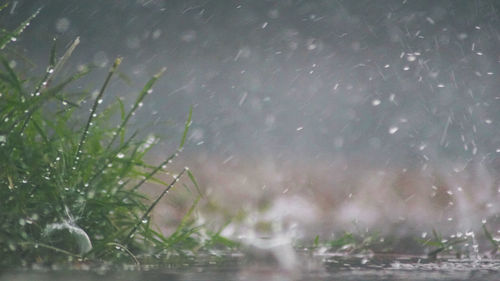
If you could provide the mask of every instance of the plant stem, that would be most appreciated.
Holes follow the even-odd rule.
[[[97,107],[102,101],[102,97],[107,86],[111,78],[120,64],[122,60],[120,57],[116,59],[108,74],[103,85],[100,90],[94,102],[92,109],[85,127],[80,140],[76,153],[75,152],[74,164],[75,168],[82,151],[81,150],[83,145],[85,142],[90,127],[96,111]]]
[[[150,206],[140,219],[132,229],[127,235],[125,238],[125,242],[124,245],[127,246],[131,239],[133,235],[144,220],[148,217],[150,213],[158,203],[164,196],[179,180],[186,171],[187,170],[185,167],[163,191]]]

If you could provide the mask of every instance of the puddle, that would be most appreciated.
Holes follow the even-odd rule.
[[[194,260],[184,263],[168,264],[160,266],[145,266],[140,269],[133,267],[126,267],[114,270],[90,269],[84,266],[74,270],[46,270],[40,269],[4,272],[0,277],[0,281],[26,281],[31,280],[50,281],[64,281],[68,280],[87,281],[107,280],[112,281],[145,280],[153,281],[168,280],[205,280],[209,281],[234,280],[330,280],[391,281],[403,280],[408,281],[482,280],[487,281],[497,281],[500,273],[500,260],[484,260],[478,261],[463,259],[444,258],[434,263],[422,257],[404,256],[378,255],[373,257],[361,256],[344,256],[333,254],[315,255],[311,253],[302,253],[298,255],[299,263],[295,268],[282,268],[276,260],[269,256],[251,257],[241,254],[235,254],[220,256],[202,256]]]

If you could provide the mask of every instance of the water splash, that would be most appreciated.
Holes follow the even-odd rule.
[[[44,236],[47,237],[61,236],[63,235],[62,231],[67,231],[71,235],[79,250],[79,254],[84,254],[92,250],[92,244],[90,238],[86,232],[80,227],[76,223],[76,221],[67,206],[64,206],[67,219],[63,219],[63,222],[57,223],[48,224],[45,228],[44,232]]]
[[[58,235],[57,232],[66,230],[73,237],[75,242],[78,247],[80,254],[84,254],[88,252],[92,249],[92,244],[90,239],[87,233],[81,228],[77,225],[68,221],[64,221],[61,223],[54,223],[47,225],[44,231],[44,236],[49,237],[54,235]]]

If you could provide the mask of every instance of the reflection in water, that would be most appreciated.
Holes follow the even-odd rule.
[[[25,281],[29,280],[52,281],[74,280],[81,281],[107,280],[111,281],[126,280],[147,280],[151,281],[170,280],[203,280],[207,281],[240,280],[335,280],[391,281],[402,280],[414,281],[479,280],[491,281],[498,280],[497,275],[500,270],[500,261],[484,260],[478,263],[470,260],[464,260],[444,259],[438,262],[431,262],[423,258],[402,256],[398,257],[390,256],[377,256],[369,258],[365,256],[348,257],[331,254],[316,255],[311,252],[303,252],[297,255],[300,265],[294,269],[287,269],[281,268],[265,257],[259,260],[251,259],[240,254],[229,254],[218,257],[203,257],[184,265],[167,265],[157,268],[145,268],[141,270],[131,267],[126,270],[111,270],[107,269],[95,270],[88,269],[67,271],[53,271],[37,270],[5,273],[0,277],[0,281]]]

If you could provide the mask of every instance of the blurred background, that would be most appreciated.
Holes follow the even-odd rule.
[[[235,236],[256,228],[266,233],[293,232],[297,237],[328,236],[338,231],[356,229],[404,235],[424,234],[435,228],[443,232],[466,231],[480,228],[483,220],[498,226],[500,130],[500,2],[494,0],[460,1],[413,1],[399,0],[377,1],[322,1],[286,0],[281,1],[147,0],[80,1],[76,0],[14,0],[0,18],[0,24],[9,30],[41,7],[41,12],[19,39],[15,47],[19,60],[10,61],[12,65],[39,73],[45,71],[52,42],[56,37],[60,52],[79,35],[81,42],[70,61],[73,69],[92,62],[98,68],[76,86],[91,93],[99,88],[115,57],[125,58],[120,70],[131,80],[114,79],[104,103],[111,103],[118,96],[131,104],[144,83],[162,67],[168,69],[135,117],[135,125],[162,138],[150,157],[157,162],[172,153],[179,144],[189,107],[193,105],[193,120],[186,147],[174,166],[190,166],[206,196],[200,209],[200,220],[219,225],[232,221],[224,234]],[[157,223],[162,226],[181,217],[193,196],[180,189],[157,212]],[[161,187],[152,186],[148,193],[161,192]]]

